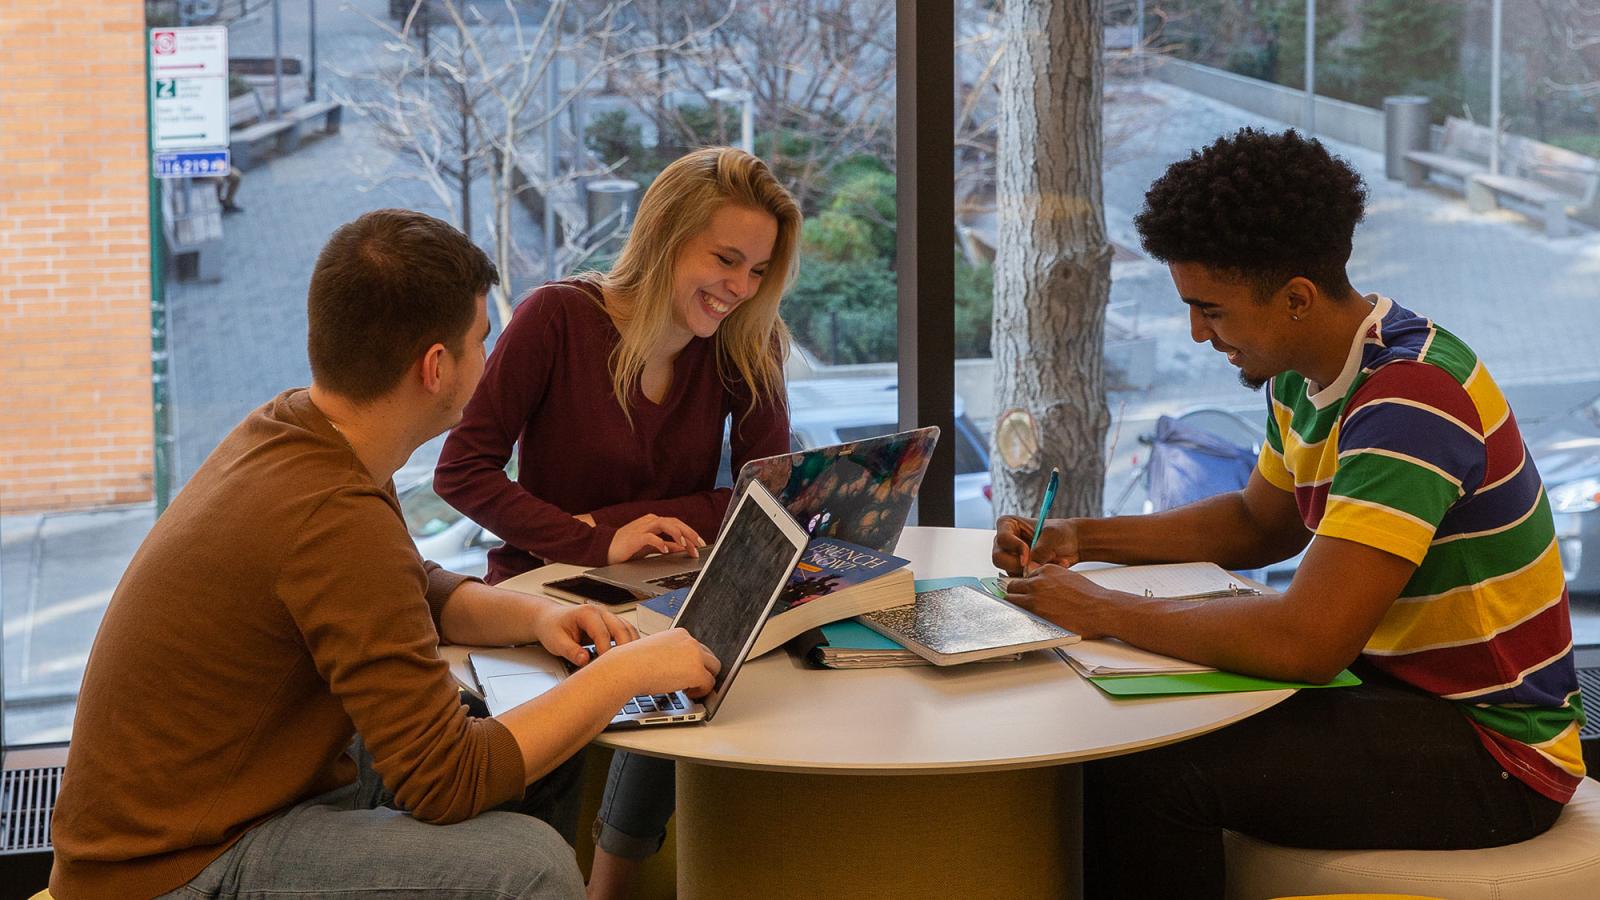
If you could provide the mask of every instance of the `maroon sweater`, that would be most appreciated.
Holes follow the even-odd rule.
[[[636,388],[630,400],[631,427],[613,394],[608,359],[620,336],[601,304],[599,290],[587,282],[563,281],[537,288],[521,302],[489,358],[484,376],[460,423],[446,439],[433,486],[453,506],[507,542],[489,554],[488,582],[495,583],[547,562],[603,565],[617,528],[647,513],[681,518],[708,540],[715,536],[731,491],[715,488],[724,427],[732,416],[731,458],[734,471],[751,459],[786,453],[790,449],[787,406],[751,402],[748,385],[725,381],[718,372],[714,339],[695,338],[675,357],[668,395],[657,405]],[[517,480],[510,481],[503,472],[515,444],[518,454]],[[573,517],[590,513],[598,524],[593,528]]]

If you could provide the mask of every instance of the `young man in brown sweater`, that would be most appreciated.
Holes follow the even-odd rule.
[[[499,278],[484,253],[451,226],[420,213],[380,209],[338,229],[319,256],[307,297],[312,387],[285,392],[254,412],[221,442],[154,527],[128,567],[106,611],[84,678],[62,791],[55,812],[52,893],[63,900],[81,897],[323,896],[579,897],[583,887],[570,849],[551,827],[532,817],[493,811],[580,750],[634,694],[709,689],[717,659],[680,629],[640,640],[631,626],[594,607],[567,607],[456,576],[418,558],[393,490],[392,475],[422,443],[456,423],[483,370],[487,291]],[[469,718],[437,648],[440,641],[469,644],[538,643],[584,667],[558,688],[497,718]],[[345,751],[359,732],[366,777]],[[379,777],[399,809],[376,807],[376,785]],[[587,639],[604,650],[591,662],[579,645]]]

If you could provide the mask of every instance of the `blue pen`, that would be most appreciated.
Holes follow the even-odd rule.
[[[1040,507],[1033,535],[1029,545],[1030,552],[1035,547],[1042,531],[1047,515],[1052,505],[1058,490],[1060,477],[1059,469],[1053,467]]]

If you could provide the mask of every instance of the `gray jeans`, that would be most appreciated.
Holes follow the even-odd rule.
[[[323,898],[434,898],[504,900],[511,898],[582,898],[585,888],[571,847],[553,827],[537,818],[516,812],[491,811],[462,822],[444,826],[421,823],[402,811],[382,806],[393,799],[370,768],[370,759],[357,741],[353,754],[360,765],[359,781],[301,803],[252,829],[186,885],[164,896],[171,899],[292,897],[296,900]]]

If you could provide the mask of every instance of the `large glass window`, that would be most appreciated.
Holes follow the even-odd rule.
[[[640,194],[675,155],[705,143],[749,144],[799,197],[807,217],[801,274],[783,308],[795,338],[789,373],[797,447],[889,429],[897,415],[896,216],[895,0],[468,2],[464,0],[227,0],[211,4],[147,0],[148,25],[226,25],[230,44],[229,108],[239,179],[162,181],[164,360],[160,479],[175,494],[235,422],[277,391],[306,383],[304,290],[317,250],[335,226],[377,206],[415,207],[458,223],[499,262],[508,286],[491,313],[496,334],[515,299],[542,280],[609,263]],[[1536,3],[1494,28],[1493,4],[1382,0],[1318,3],[1308,104],[1305,0],[1170,0],[1157,4],[1107,0],[1103,25],[1102,201],[1111,277],[1103,350],[1107,409],[1104,503],[1107,512],[1143,511],[1150,438],[1163,414],[1208,428],[1242,447],[1258,444],[1265,399],[1240,388],[1226,359],[1192,340],[1165,267],[1143,256],[1131,222],[1147,186],[1170,162],[1241,126],[1306,128],[1358,168],[1372,193],[1350,268],[1353,284],[1429,314],[1471,344],[1510,397],[1554,506],[1580,643],[1600,644],[1600,371],[1590,350],[1600,339],[1592,282],[1600,251],[1600,118],[1595,101],[1600,65],[1586,48],[1600,28],[1572,4]],[[10,744],[66,739],[87,652],[110,592],[156,515],[152,502],[80,505],[0,515],[0,612],[4,612],[4,734]],[[995,419],[992,319],[998,234],[997,164],[1009,152],[998,123],[1004,3],[958,0],[956,28],[955,286],[957,525],[992,523],[987,467]],[[399,476],[416,536],[470,570],[497,538],[441,506],[427,488],[436,440]],[[1471,198],[1447,166],[1406,167],[1407,149],[1501,170],[1511,188]],[[111,430],[116,420],[88,404],[82,426]]]
[[[713,144],[743,146],[765,159],[804,207],[803,268],[782,310],[795,336],[789,371],[799,441],[836,441],[839,430],[866,423],[894,431],[896,335],[894,1],[888,0],[727,3],[722,0],[510,0],[226,0],[210,3],[146,0],[147,26],[225,26],[230,57],[228,87],[234,177],[161,180],[156,195],[163,211],[160,340],[165,346],[159,495],[175,496],[233,425],[275,393],[310,381],[305,349],[305,289],[318,251],[332,229],[370,209],[392,206],[421,210],[454,222],[496,259],[505,287],[490,309],[494,335],[522,294],[548,279],[610,265],[641,195],[667,163],[692,148]],[[6,743],[66,740],[89,647],[113,587],[157,515],[153,501],[115,508],[73,508],[69,499],[59,509],[0,518]],[[441,440],[421,448],[397,478],[412,534],[426,554],[463,571],[478,572],[496,537],[448,508],[431,490],[429,477]],[[818,403],[802,386],[823,381],[840,403]]]
[[[1133,29],[1133,4],[1108,4],[1108,39],[1120,25],[1144,42],[1108,52],[1105,103],[1105,203],[1108,230],[1116,246],[1107,362],[1147,341],[1147,353],[1120,357],[1124,383],[1107,385],[1121,420],[1105,497],[1125,512],[1142,508],[1137,474],[1149,451],[1132,437],[1150,432],[1158,414],[1211,417],[1204,425],[1247,447],[1253,435],[1237,422],[1264,422],[1265,399],[1240,388],[1223,356],[1189,340],[1186,315],[1162,266],[1142,258],[1130,222],[1150,181],[1168,164],[1216,137],[1246,126],[1309,129],[1362,174],[1371,196],[1349,268],[1352,284],[1428,315],[1469,343],[1506,393],[1550,495],[1573,600],[1577,643],[1600,643],[1600,454],[1595,453],[1600,372],[1591,351],[1600,323],[1594,304],[1593,267],[1600,243],[1594,188],[1600,184],[1600,132],[1592,90],[1600,69],[1567,38],[1594,28],[1563,4],[1535,4],[1504,21],[1497,51],[1490,3],[1377,2],[1316,5],[1313,119],[1305,101],[1305,0],[1242,4],[1179,0]],[[1480,171],[1497,164],[1507,189],[1475,201],[1447,163],[1407,169],[1406,151],[1430,152]],[[1494,70],[1501,72],[1498,97],[1491,91]],[[1491,156],[1499,111],[1499,150]]]

